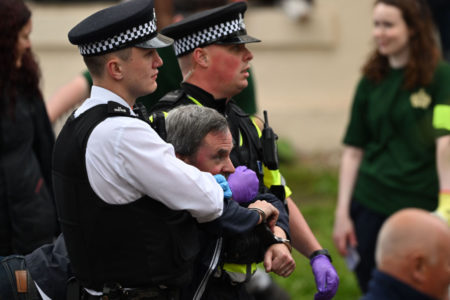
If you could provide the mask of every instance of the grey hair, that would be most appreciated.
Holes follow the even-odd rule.
[[[195,154],[201,144],[204,137],[211,132],[224,132],[228,130],[228,125],[225,117],[213,109],[206,107],[195,105],[186,105],[175,108],[168,113],[166,120],[167,141],[173,145],[176,153],[184,156],[189,157]]]

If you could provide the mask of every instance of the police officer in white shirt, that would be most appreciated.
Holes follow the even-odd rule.
[[[172,146],[164,142],[147,123],[137,118],[132,109],[137,97],[154,92],[159,68],[163,63],[155,49],[173,44],[171,39],[157,33],[153,0],[132,0],[101,10],[82,21],[69,32],[69,42],[77,45],[92,76],[94,84],[89,98],[69,117],[56,142],[53,159],[53,171],[56,202],[69,255],[75,275],[87,291],[83,299],[100,299],[95,295],[102,294],[112,299],[132,299],[143,296],[156,299],[177,299],[179,288],[190,281],[193,260],[198,252],[197,222],[207,222],[215,219],[223,213],[223,197],[230,193],[226,186],[222,188],[211,174],[202,172],[176,158]]]

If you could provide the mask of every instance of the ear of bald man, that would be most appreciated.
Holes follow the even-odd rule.
[[[390,275],[423,293],[438,299],[447,299],[448,295],[448,288],[450,284],[450,227],[438,217],[424,210],[412,208],[401,210],[390,217],[381,228],[378,238],[376,250],[376,257],[377,269]]]

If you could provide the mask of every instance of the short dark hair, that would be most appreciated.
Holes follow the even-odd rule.
[[[103,75],[104,66],[108,59],[111,55],[115,55],[119,57],[121,59],[125,61],[127,61],[131,55],[131,47],[129,47],[120,50],[102,55],[94,56],[83,56],[83,59],[91,75],[95,76],[100,77]]]

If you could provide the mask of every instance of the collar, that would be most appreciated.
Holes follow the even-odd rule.
[[[410,286],[395,278],[388,274],[378,270],[374,270],[371,282],[369,284],[369,291],[367,295],[381,295],[386,296],[390,295],[398,298],[391,298],[393,299],[423,300],[437,300],[427,295],[426,295]]]
[[[224,114],[226,109],[227,100],[226,98],[218,99],[214,99],[213,95],[195,85],[185,82],[181,82],[181,88],[185,91],[188,96],[193,98],[204,106],[212,108],[216,110],[222,114]]]
[[[91,91],[90,98],[87,98],[82,104],[75,112],[75,118],[92,107],[103,104],[107,104],[109,102],[115,102],[127,108],[130,110],[130,114],[134,116],[135,114],[132,109],[126,101],[122,98],[116,94],[111,91],[101,87],[93,85]]]

